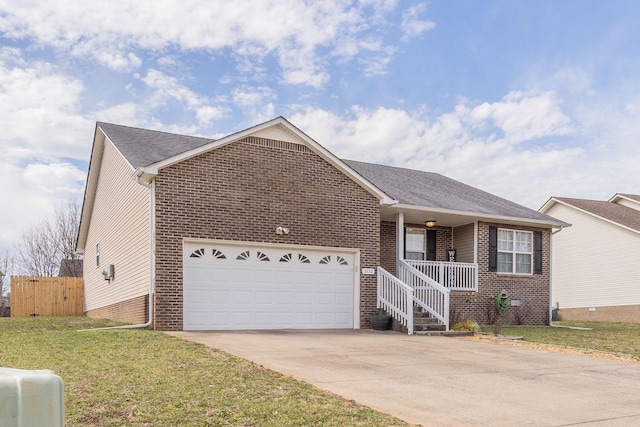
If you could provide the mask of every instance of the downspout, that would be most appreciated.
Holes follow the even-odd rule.
[[[135,179],[137,183],[149,189],[149,275],[149,287],[148,310],[148,321],[143,324],[127,325],[79,330],[78,332],[120,329],[140,329],[150,327],[153,323],[154,286],[155,272],[155,253],[154,230],[155,224],[154,220],[155,212],[155,192],[154,179],[147,182],[142,181],[141,178],[143,171],[137,169],[134,174]]]
[[[550,282],[549,293],[550,308],[549,313],[549,326],[553,326],[552,322],[553,322],[553,312],[552,289],[553,285],[552,280],[552,243],[550,238],[549,253],[549,260],[550,258],[549,267],[549,278]],[[562,231],[566,226],[559,226],[559,229],[551,233],[551,237],[556,234]]]

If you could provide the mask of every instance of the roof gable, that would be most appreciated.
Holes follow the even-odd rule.
[[[553,197],[540,209],[544,212],[548,211],[556,202],[579,210],[588,214],[631,230],[636,232],[640,232],[640,211],[609,201],[604,201],[584,199],[557,197]]]
[[[609,201],[610,202],[622,205],[640,211],[640,195],[618,193],[612,197]]]

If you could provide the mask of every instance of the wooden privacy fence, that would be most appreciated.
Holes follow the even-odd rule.
[[[84,283],[83,278],[73,277],[45,277],[23,276],[10,276],[11,292],[10,296],[11,310],[11,317],[25,317],[40,316],[44,317],[65,316],[83,316],[83,295]]]

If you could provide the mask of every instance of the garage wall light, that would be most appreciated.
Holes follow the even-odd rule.
[[[276,228],[275,233],[278,235],[288,235],[289,233],[289,229],[284,227],[279,226],[279,227]]]

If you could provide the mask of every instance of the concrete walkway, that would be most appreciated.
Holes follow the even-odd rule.
[[[304,381],[331,392],[412,423],[427,426],[640,426],[640,364],[606,360],[585,356],[530,349],[447,337],[409,336],[388,331],[349,330],[345,331],[254,331],[232,332],[175,332],[171,335],[211,346]]]

